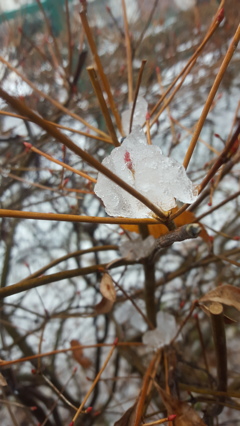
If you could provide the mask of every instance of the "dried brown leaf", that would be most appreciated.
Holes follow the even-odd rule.
[[[112,309],[114,303],[108,299],[104,297],[103,297],[101,301],[96,305],[95,304],[94,310],[96,314],[104,314],[109,313]]]
[[[118,421],[114,423],[114,426],[133,426],[135,417],[136,403],[131,407],[130,407]]]
[[[240,289],[236,287],[229,285],[224,285],[212,290],[203,296],[199,301],[200,306],[203,305],[202,308],[208,312],[208,305],[213,302],[217,302],[222,304],[224,308],[224,316],[231,319],[233,321],[239,321],[240,317],[238,313],[232,308],[235,308],[240,313]]]
[[[77,348],[72,351],[73,357],[83,368],[89,368],[92,364],[91,360],[83,355],[83,351],[81,347],[80,347],[78,348]],[[81,345],[79,341],[75,339],[72,339],[70,343],[71,347],[79,346]]]
[[[7,383],[3,375],[0,373],[0,386],[7,386]]]
[[[163,403],[167,409],[168,415],[174,414],[178,417],[174,420],[174,426],[207,426],[201,419],[196,411],[188,404],[180,401],[167,394],[164,390],[158,387]]]
[[[224,285],[222,286],[215,288],[217,289],[212,290],[202,297],[199,301],[199,303],[204,303],[202,304],[213,302],[218,302],[222,304],[234,307],[239,311],[240,311],[240,289],[231,285]]]
[[[100,285],[100,291],[103,296],[104,297],[112,302],[115,302],[116,298],[116,291],[111,277],[108,273],[104,273]]]

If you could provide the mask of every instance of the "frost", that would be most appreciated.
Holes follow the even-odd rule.
[[[155,246],[155,241],[154,237],[150,235],[145,239],[143,241],[141,236],[136,236],[136,238],[122,243],[119,248],[121,255],[128,260],[133,261],[131,260],[135,260],[137,261],[141,259],[149,256],[152,252]]]
[[[143,336],[142,340],[144,344],[150,346],[154,347],[154,349],[158,349],[168,345],[177,333],[177,325],[174,316],[171,315],[165,312],[160,311],[157,315],[157,328],[153,330],[147,331]]]
[[[176,199],[185,203],[191,203],[196,200],[193,185],[186,173],[184,167],[175,160],[162,155],[162,151],[159,147],[152,145],[148,145],[146,139],[144,132],[137,123],[145,121],[147,103],[141,97],[136,106],[136,110],[134,115],[133,130],[125,139],[120,147],[114,148],[109,156],[104,159],[102,164],[135,189],[147,198],[159,208],[165,211],[170,210],[176,206]],[[117,216],[133,218],[142,218],[152,216],[151,210],[113,182],[99,172],[95,191],[96,195],[101,198],[105,206],[106,212],[111,216]],[[123,119],[127,124],[125,129],[129,128],[130,110],[123,114]]]

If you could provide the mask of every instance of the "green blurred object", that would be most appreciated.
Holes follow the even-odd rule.
[[[24,30],[28,33],[32,33],[32,26],[33,22],[39,29],[39,13],[41,13],[40,9],[37,3],[35,1],[33,2],[22,6],[17,9],[8,11],[3,11],[0,15],[0,24],[6,21],[18,18],[24,18]],[[53,33],[56,37],[63,28],[64,16],[64,0],[43,0],[41,3],[51,23]]]

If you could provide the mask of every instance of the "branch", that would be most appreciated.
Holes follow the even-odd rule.
[[[200,225],[196,223],[191,223],[193,224],[188,224],[174,230],[164,235],[157,239],[153,253],[149,256],[152,261],[157,253],[158,254],[161,250],[170,246],[175,242],[178,242],[198,237],[202,229]]]

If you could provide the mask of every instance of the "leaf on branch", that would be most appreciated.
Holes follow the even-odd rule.
[[[188,404],[180,401],[167,394],[162,388],[158,387],[163,403],[166,408],[169,415],[176,414],[176,418],[174,421],[174,426],[207,426],[201,419],[196,411]]]
[[[7,383],[3,375],[0,373],[0,386],[3,386],[1,387],[6,386],[7,386]]]
[[[87,369],[87,368],[91,367],[92,363],[91,360],[83,355],[83,350],[80,346],[79,348],[77,348],[72,351],[73,357],[82,367]],[[75,339],[72,339],[70,343],[71,347],[79,346],[81,345],[79,341]]]
[[[136,406],[136,402],[132,407],[130,407],[118,421],[114,423],[114,426],[133,426],[135,417]]]
[[[234,321],[240,321],[240,315],[236,311],[240,312],[240,289],[231,285],[222,285],[212,290],[205,295],[199,299],[200,308],[201,307],[208,313],[208,305],[213,302],[218,302],[222,304],[224,308],[224,316]],[[236,308],[234,309],[228,309],[230,308]]]
[[[106,314],[110,312],[112,309],[114,302],[104,297],[103,297],[101,301],[97,304],[94,307],[94,312],[98,315],[102,314]]]
[[[115,302],[116,298],[116,292],[113,281],[111,277],[108,273],[104,273],[100,285],[100,291],[103,297],[104,297],[112,302]]]

